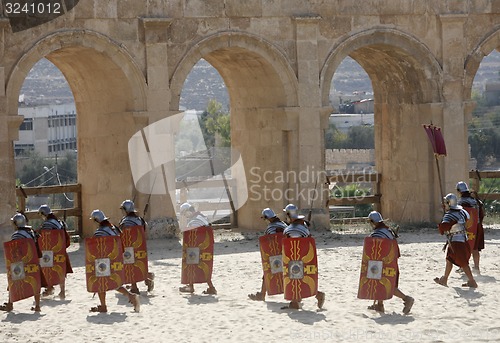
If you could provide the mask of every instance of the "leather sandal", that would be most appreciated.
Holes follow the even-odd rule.
[[[7,302],[2,305],[0,305],[0,310],[2,311],[11,312],[13,309],[13,303]]]
[[[190,285],[187,285],[179,287],[179,291],[181,292],[188,293],[193,293],[194,291],[194,287],[188,286]]]
[[[153,291],[154,287],[154,280],[149,278],[145,280],[145,283],[147,287],[147,291],[149,292]]]
[[[107,306],[105,306],[99,305],[95,307],[91,307],[90,312],[94,312],[105,313],[107,312]]]
[[[434,278],[434,281],[438,284],[443,286],[448,287],[447,283],[443,281],[443,277],[439,278],[438,277]]]
[[[325,301],[325,293],[321,292],[318,292],[316,296],[317,301],[318,301],[317,305],[320,310],[323,306]]]
[[[203,291],[203,295],[204,294],[216,295],[217,293],[216,289],[214,287],[211,287],[207,288],[207,290]]]
[[[384,305],[382,304],[377,303],[369,306],[368,305],[368,309],[377,311],[378,312],[383,313],[385,312]]]
[[[254,294],[248,294],[248,296],[251,300],[260,301],[264,301],[265,299],[265,294],[261,292],[258,292]]]
[[[403,301],[404,301],[404,305],[403,312],[405,314],[409,314],[413,305],[414,301],[414,298],[410,297],[411,296],[406,296]]]
[[[133,305],[135,313],[136,312],[140,312],[140,303],[139,296],[137,295],[133,295],[132,299],[129,302]]]
[[[477,288],[478,286],[476,282],[474,281],[469,281],[467,282],[463,284],[462,283],[462,287],[464,287]]]
[[[43,291],[41,295],[43,296],[41,297],[46,297],[52,295],[53,295],[54,291],[54,287],[53,286],[49,286],[51,287],[48,287]]]

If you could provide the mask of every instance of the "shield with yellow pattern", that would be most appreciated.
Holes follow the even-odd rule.
[[[301,299],[310,297],[316,295],[318,290],[318,273],[316,247],[314,238],[310,237],[304,238],[283,238],[282,243],[283,270],[284,290],[284,299],[292,301],[301,301]]]
[[[148,268],[148,260],[146,236],[144,226],[131,226],[122,228],[121,237],[124,249],[123,261],[124,265],[124,283],[134,283],[145,280],[147,278]]]
[[[398,270],[397,260],[399,256],[399,252],[397,240],[369,237],[365,237],[364,243],[361,269],[358,292],[358,298],[363,299],[380,300],[384,300],[392,298],[396,286]]]
[[[261,258],[264,275],[264,280],[267,294],[270,295],[282,294],[284,292],[283,275],[282,241],[284,237],[282,233],[278,233],[274,234],[270,234],[259,237]]]
[[[47,282],[47,287],[61,284],[65,277],[67,271],[66,268],[67,264],[66,243],[66,235],[64,230],[48,229],[40,230],[40,235],[37,241],[39,248],[42,253],[42,257],[40,259],[40,264],[41,270]]]
[[[100,237],[91,237],[85,239],[85,258],[86,274],[87,292],[104,292],[110,290],[116,289],[124,283],[123,258],[123,248],[120,236],[102,236]]]
[[[470,218],[466,221],[465,225],[467,233],[467,237],[469,245],[471,249],[471,251],[474,250],[475,243],[477,238],[477,233],[479,221],[479,213],[478,208],[472,207],[463,207],[464,211],[465,209],[469,214]]]
[[[181,283],[185,284],[204,283],[211,279],[213,267],[213,255],[214,243],[213,228],[204,226],[184,231],[183,236],[182,259]]]
[[[7,276],[8,282],[9,298],[12,303],[20,300],[25,299],[40,293],[41,287],[41,274],[37,250],[34,239],[24,238],[10,241],[4,243],[4,254],[6,265]]]

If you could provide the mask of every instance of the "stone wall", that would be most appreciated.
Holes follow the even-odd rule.
[[[325,170],[362,170],[368,168],[374,168],[375,164],[375,149],[325,149]]]

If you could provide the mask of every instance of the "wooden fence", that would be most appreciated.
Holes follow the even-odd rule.
[[[329,175],[327,172],[327,177],[330,184],[339,183],[339,184],[360,183],[370,183],[372,186],[372,194],[368,195],[349,197],[330,197],[328,203],[330,213],[351,212],[350,208],[356,205],[367,204],[372,204],[374,209],[375,210],[380,211],[380,201],[381,197],[380,190],[380,186],[381,174],[377,173],[355,173],[337,174]],[[332,222],[339,222],[348,223],[366,221],[366,217],[361,217],[348,218],[333,219]],[[342,208],[348,209],[342,212]]]
[[[69,185],[32,187],[17,187],[16,192],[18,208],[23,210],[26,209],[26,200],[28,196],[45,195],[68,193],[74,193],[73,207],[71,208],[56,209],[52,208],[51,209],[55,215],[61,218],[77,217],[75,231],[69,233],[73,235],[81,235],[83,226],[82,218],[81,197],[81,184],[67,184]],[[41,219],[36,209],[35,211],[25,211],[24,213],[28,220],[37,219]]]
[[[482,179],[492,179],[500,178],[500,171],[481,171],[473,170],[469,172],[469,178],[472,180],[469,185],[472,190],[479,190]],[[484,200],[500,200],[500,193],[491,193],[491,189],[486,193],[478,193],[479,199]]]

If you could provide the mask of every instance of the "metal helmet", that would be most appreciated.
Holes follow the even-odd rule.
[[[270,208],[267,208],[263,209],[261,214],[262,214],[261,218],[266,219],[268,219],[276,217],[276,216],[275,212],[271,209]]]
[[[470,191],[469,190],[469,189],[466,183],[462,181],[461,181],[457,183],[456,187],[457,191],[461,193],[466,192]]]
[[[108,219],[105,215],[101,210],[95,209],[97,210],[93,210],[90,216],[90,220],[91,219],[99,223],[100,223],[103,221]]]
[[[52,213],[52,212],[49,206],[45,204],[39,207],[38,212],[40,215],[47,216]]]
[[[16,228],[23,228],[28,227],[28,228],[30,227],[25,224],[27,224],[27,220],[25,216],[21,213],[16,213],[11,219],[11,220],[13,224]]]
[[[446,209],[452,209],[457,210],[462,208],[462,206],[458,205],[458,199],[456,195],[452,193],[448,193],[443,199],[444,204]]]
[[[134,203],[132,200],[126,200],[124,201],[123,201],[120,207],[120,209],[122,209],[127,213],[129,213],[138,212],[135,210]]]
[[[369,213],[368,218],[370,221],[376,224],[377,223],[383,222],[383,218],[381,214],[380,213],[376,211],[373,211]]]
[[[299,218],[298,209],[298,208],[296,205],[292,204],[288,204],[283,211],[285,212],[287,216],[291,219],[295,219]]]
[[[186,216],[190,210],[191,211],[194,212],[195,209],[194,208],[191,204],[186,202],[187,203],[183,203],[180,207],[180,214]]]

